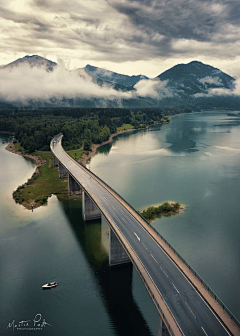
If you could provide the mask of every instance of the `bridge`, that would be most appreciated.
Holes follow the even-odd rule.
[[[170,336],[199,336],[215,336],[240,335],[240,325],[238,321],[197,274],[191,268],[153,227],[146,221],[120,196],[109,186],[89,170],[74,159],[63,150],[61,143],[63,135],[59,134],[53,138],[50,145],[55,164],[59,166],[59,178],[68,175],[69,195],[79,192],[83,194],[84,216],[85,221],[105,217],[110,229],[109,240],[109,262],[110,266],[132,263],[137,271],[154,303],[159,313],[158,336],[162,336],[163,324]]]

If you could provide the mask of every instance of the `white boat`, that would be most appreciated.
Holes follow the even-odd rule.
[[[57,282],[55,280],[54,282],[50,282],[42,286],[43,289],[49,289],[57,286]]]

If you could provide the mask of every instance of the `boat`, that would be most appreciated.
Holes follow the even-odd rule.
[[[42,289],[49,289],[57,286],[57,282],[55,280],[54,282],[50,282],[42,286]]]

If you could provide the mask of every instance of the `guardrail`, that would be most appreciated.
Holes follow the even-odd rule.
[[[158,310],[165,325],[172,336],[176,335],[175,334],[170,325],[166,316],[163,312],[158,302],[157,297],[156,299],[152,291],[144,277],[143,278],[142,273],[134,259],[133,259],[130,254],[129,257],[131,260],[136,270],[144,284],[156,306]],[[121,238],[114,229],[115,228],[111,227],[115,234],[118,238],[123,247],[124,245],[124,244]],[[158,291],[159,294],[162,300],[165,301],[161,293]],[[175,319],[171,311],[169,310],[168,310],[172,317],[175,321]],[[168,307],[166,308],[168,309]]]
[[[99,177],[89,170],[81,163],[72,157],[73,160],[82,167],[86,170],[90,172],[95,178],[99,180],[103,183],[111,190],[124,202],[138,215],[142,218],[149,227],[154,230],[154,231],[168,246],[178,257],[188,268],[201,283],[209,293],[220,305],[227,313],[234,322],[240,329],[240,323],[237,319],[218,297],[213,291],[206,283],[198,274],[181,256],[167,241],[143,216],[138,212],[120,195],[113,189],[104,181]],[[63,134],[60,134],[56,136],[52,139],[57,139],[58,137],[62,135]],[[147,283],[146,286],[148,286]]]

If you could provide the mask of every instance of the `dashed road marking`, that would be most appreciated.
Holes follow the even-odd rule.
[[[208,336],[208,335],[202,326],[201,328],[204,332],[206,336]]]
[[[157,260],[156,260],[152,254],[150,254],[156,263],[158,264]]]
[[[142,243],[146,250],[148,250],[148,248],[143,244],[145,243]]]
[[[140,239],[136,233],[134,232],[135,235],[140,242]]]
[[[187,303],[186,301],[185,303],[190,311],[196,320],[196,317]]]
[[[178,290],[174,284],[172,283],[173,286],[178,293],[179,294],[180,294]]]

